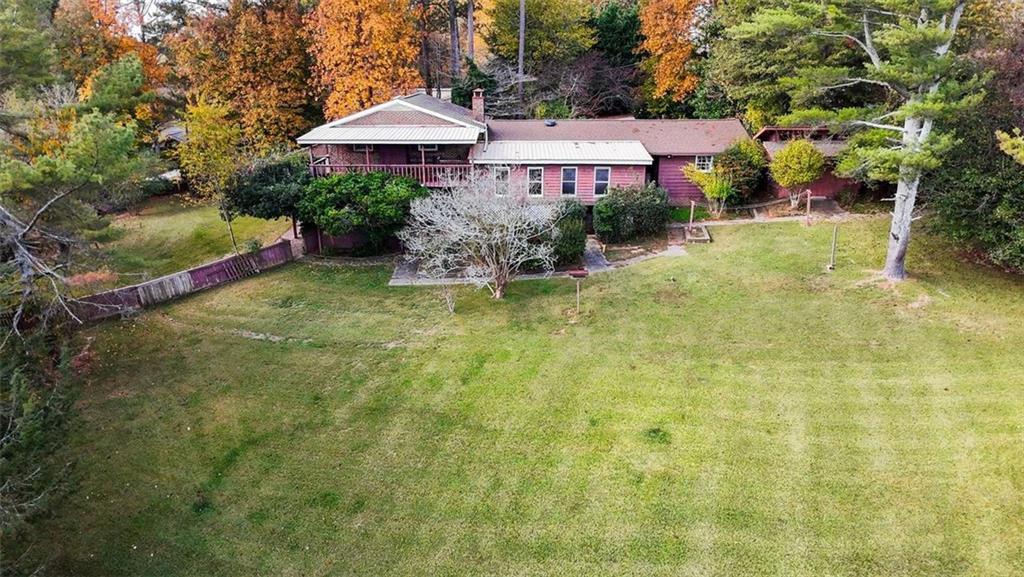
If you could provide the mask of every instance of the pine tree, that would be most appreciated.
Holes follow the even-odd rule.
[[[879,0],[853,4],[839,0],[818,3],[801,2],[760,9],[749,20],[725,31],[730,39],[743,41],[749,49],[773,44],[785,37],[807,59],[799,61],[780,81],[787,88],[793,110],[783,123],[827,122],[852,134],[849,146],[837,169],[840,174],[896,183],[897,188],[883,276],[896,281],[906,277],[905,260],[922,172],[938,167],[954,141],[952,135],[941,131],[942,122],[958,111],[977,103],[981,96],[979,78],[960,75],[953,43],[967,6],[967,0],[920,0],[915,2]]]

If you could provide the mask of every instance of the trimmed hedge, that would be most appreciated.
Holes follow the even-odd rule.
[[[651,183],[646,186],[614,187],[610,189],[607,196],[598,201],[594,208],[594,231],[603,242],[622,242],[664,232],[671,213],[667,191]]]

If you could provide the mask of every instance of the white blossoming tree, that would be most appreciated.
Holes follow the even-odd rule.
[[[522,183],[508,178],[496,179],[488,172],[477,172],[468,176],[453,180],[440,190],[427,197],[412,201],[408,226],[398,234],[409,256],[419,262],[419,272],[439,279],[459,274],[479,288],[487,287],[495,299],[503,299],[508,284],[527,266],[549,272],[553,270],[555,257],[551,240],[557,235],[556,225],[561,215],[559,205],[529,198]],[[451,299],[445,297],[451,311]]]

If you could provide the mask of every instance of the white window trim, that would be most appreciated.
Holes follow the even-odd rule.
[[[707,173],[713,171],[714,161],[714,155],[695,155],[694,163],[696,170]],[[700,159],[708,159],[708,164],[706,169],[700,168]]]
[[[366,152],[372,152],[374,149],[373,144],[352,144],[352,148],[353,152],[365,153]]]
[[[563,166],[560,170],[560,185],[559,192],[560,196],[577,196],[578,190],[578,185],[579,171],[578,166]],[[570,195],[564,193],[564,185],[567,181],[565,179],[565,169],[573,169],[574,173],[573,186],[573,193]]]
[[[507,166],[491,166],[491,175],[494,185],[495,190],[494,191],[496,196],[505,196],[499,192],[498,181],[499,183],[498,175],[499,171],[505,173],[505,182],[509,182],[511,175],[511,168]]]
[[[418,150],[424,152],[436,152],[440,149],[438,144],[418,144]]]
[[[611,186],[612,168],[609,166],[594,166],[593,183],[593,192],[594,196],[606,196],[608,191]],[[600,194],[597,193],[597,183],[598,185],[597,174],[598,170],[608,170],[608,178],[605,182],[606,186],[605,188],[605,192]]]
[[[544,197],[544,166],[531,166],[527,168],[526,190],[527,196],[534,197]],[[540,170],[540,193],[535,195],[530,192],[532,183],[530,179],[530,172],[535,170]]]

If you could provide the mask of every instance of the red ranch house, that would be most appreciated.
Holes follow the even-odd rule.
[[[702,200],[702,194],[684,175],[681,168],[690,162],[710,171],[716,155],[747,134],[739,120],[647,120],[625,119],[564,120],[498,120],[485,118],[483,93],[478,90],[474,95],[472,111],[422,93],[400,97],[313,129],[298,139],[299,144],[308,147],[312,171],[318,175],[349,171],[383,171],[413,177],[427,186],[441,185],[447,176],[479,168],[490,169],[497,178],[513,178],[524,183],[527,193],[542,198],[575,198],[586,205],[592,205],[612,186],[656,182],[668,191],[671,204],[684,205],[691,199]]]

